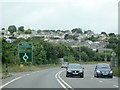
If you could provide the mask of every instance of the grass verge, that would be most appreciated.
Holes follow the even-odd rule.
[[[114,76],[116,76],[120,77],[120,67],[112,67]]]
[[[110,62],[102,61],[89,62],[85,62],[75,61],[72,62],[72,61],[69,63],[78,63],[83,65],[86,64],[95,64],[102,63],[106,63],[110,64]]]
[[[58,67],[60,65],[51,64],[49,65],[38,65],[40,66],[36,65],[35,66],[33,65],[26,66],[28,65],[26,65],[22,67],[19,66],[21,65],[9,65],[8,68],[8,72],[20,72],[33,71],[41,70],[51,68]],[[6,67],[5,69],[5,65],[2,65],[2,73],[5,73]]]

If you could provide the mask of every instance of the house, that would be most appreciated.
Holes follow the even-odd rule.
[[[17,37],[15,38],[22,38],[26,39],[30,37],[30,35],[28,34],[21,34]]]
[[[17,39],[8,39],[7,37],[6,42],[11,43],[15,41]]]
[[[90,47],[90,44],[87,42],[75,42],[77,43],[73,42],[75,43],[71,44],[71,47],[82,47],[80,46]]]

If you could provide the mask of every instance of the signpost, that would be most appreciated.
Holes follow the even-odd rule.
[[[32,62],[32,44],[30,43],[19,43],[18,46],[18,50],[20,61],[20,62],[24,63],[28,62]]]

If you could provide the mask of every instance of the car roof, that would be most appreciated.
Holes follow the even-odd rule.
[[[71,65],[79,65],[81,64],[73,63],[68,64]]]
[[[97,66],[102,65],[110,65],[106,63],[100,63],[98,64],[97,65]]]

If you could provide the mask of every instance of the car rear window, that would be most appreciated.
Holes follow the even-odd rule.
[[[110,66],[106,64],[102,64],[104,65],[99,65],[96,67],[101,68],[110,68]]]
[[[69,65],[69,68],[81,68],[81,65]]]

